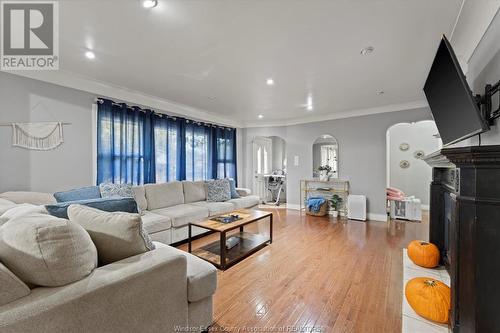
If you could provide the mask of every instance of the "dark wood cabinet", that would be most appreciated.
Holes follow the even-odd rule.
[[[450,274],[452,295],[452,307],[450,317],[453,332],[465,333],[474,332],[481,333],[500,332],[500,237],[500,146],[474,146],[459,148],[447,148],[429,156],[425,159],[433,168],[433,181],[431,185],[430,216],[430,241],[436,244],[441,251],[442,259]]]

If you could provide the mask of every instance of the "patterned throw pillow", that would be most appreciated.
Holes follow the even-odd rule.
[[[134,191],[133,193],[132,185],[128,184],[119,184],[107,183],[103,183],[98,186],[101,194],[102,199],[103,198],[121,197],[124,198],[134,198]]]
[[[231,196],[230,183],[228,179],[219,179],[215,180],[207,181],[207,201],[212,202],[220,202],[230,200]]]

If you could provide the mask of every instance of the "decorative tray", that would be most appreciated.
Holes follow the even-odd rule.
[[[210,219],[210,220],[218,222],[228,224],[226,223],[231,223],[242,219],[244,218],[239,216],[241,215],[231,214],[227,214],[229,215],[222,215],[211,218]]]

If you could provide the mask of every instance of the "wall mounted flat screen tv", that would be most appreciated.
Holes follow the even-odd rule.
[[[489,126],[482,116],[479,107],[467,82],[449,41],[443,36],[424,87],[424,92],[428,101],[429,105],[444,145],[449,145],[489,130]]]

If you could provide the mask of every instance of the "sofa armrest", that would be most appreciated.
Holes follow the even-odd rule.
[[[237,193],[242,197],[245,197],[251,195],[251,190],[247,188],[236,188]]]
[[[128,258],[96,269],[87,277],[77,282],[57,288],[36,288],[27,296],[0,307],[0,329],[1,333],[18,332],[70,332],[76,330],[84,332],[139,332],[145,329],[152,332],[173,331],[175,326],[179,325],[183,327],[187,326],[188,308],[187,296],[186,257],[161,248]]]

